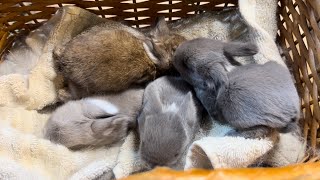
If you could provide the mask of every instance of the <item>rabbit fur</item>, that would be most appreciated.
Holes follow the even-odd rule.
[[[126,137],[128,129],[136,127],[136,118],[141,108],[144,88],[139,87],[134,87],[122,92],[116,93],[110,93],[110,95],[89,97],[79,100],[70,101],[59,107],[55,110],[46,124],[44,130],[44,137],[58,144],[62,144],[71,149],[77,149],[85,147],[94,147],[113,144]]]
[[[157,166],[166,166],[173,167],[182,157],[188,146],[189,146],[200,127],[200,121],[202,117],[202,108],[193,93],[192,87],[179,77],[167,76],[159,78],[148,85],[144,94],[143,107],[138,118],[138,125],[140,140],[139,153],[144,161],[152,167]]]
[[[152,80],[172,67],[172,63],[167,62],[167,59],[159,57],[156,51],[157,43],[153,41],[137,30],[117,22],[109,21],[93,27],[74,37],[71,41],[66,44],[65,48],[55,50],[54,55],[54,60],[57,71],[61,73],[66,80],[71,99],[77,99],[92,95],[103,94],[111,92],[117,92],[126,89],[132,85],[140,84],[144,84]],[[153,32],[154,37],[158,37],[162,36],[161,27],[161,23],[158,24]]]
[[[194,87],[197,96],[211,117],[233,126],[237,130],[228,135],[240,135],[247,138],[257,138],[270,135],[279,131],[283,132],[290,131],[290,129],[297,126],[297,121],[300,116],[300,105],[298,95],[288,69],[275,62],[268,62],[264,64],[250,64],[242,66],[236,63],[235,56],[251,56],[257,53],[257,47],[251,43],[245,43],[231,42],[227,43],[215,40],[203,38],[199,38],[184,43],[178,47],[174,57],[174,65],[184,79]]]

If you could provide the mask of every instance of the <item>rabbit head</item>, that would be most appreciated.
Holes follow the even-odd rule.
[[[126,136],[130,124],[130,120],[128,116],[118,114],[118,110],[117,107],[107,101],[91,98],[77,101],[70,101],[58,108],[51,116],[44,128],[44,134],[45,138],[50,140],[53,142],[64,145],[71,149],[78,149],[83,147],[108,145],[117,142]]]
[[[218,88],[224,85],[228,79],[226,74],[232,70],[236,66],[242,65],[233,58],[239,56],[251,56],[257,53],[257,46],[251,43],[225,42],[210,39],[202,38],[197,39],[191,40],[183,43],[178,47],[174,55],[173,62],[174,66],[184,79],[192,85],[197,88],[204,89],[211,89]]]
[[[174,166],[182,157],[195,133],[198,129],[197,128],[198,123],[195,117],[196,111],[191,92],[190,91],[181,104],[178,106],[174,103],[166,106],[164,105],[160,106],[154,105],[146,107],[138,119],[140,139],[140,154],[143,160],[145,160],[151,167],[158,166]]]
[[[156,128],[146,128],[144,131],[145,137],[141,139],[140,149],[141,157],[145,160],[152,166],[158,165],[162,166],[169,165],[173,165],[178,160],[182,150],[183,153],[185,146],[184,139],[186,139],[186,135],[184,131],[183,127],[177,119],[181,118],[171,113],[169,114],[156,114],[147,116],[145,126],[152,127],[158,127]],[[164,118],[168,121],[163,121]],[[170,128],[166,127],[170,125]]]
[[[183,36],[177,34],[170,31],[168,27],[164,17],[162,17],[157,19],[155,24],[151,30],[148,34],[150,41],[145,43],[147,46],[149,50],[149,54],[151,54],[159,61],[156,64],[160,70],[164,70],[169,69],[172,65],[172,59],[174,52],[179,45],[186,40]]]

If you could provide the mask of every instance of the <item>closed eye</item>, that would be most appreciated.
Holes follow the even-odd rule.
[[[95,117],[95,119],[103,119],[108,118],[113,116],[115,115],[105,114],[104,115],[100,115]]]

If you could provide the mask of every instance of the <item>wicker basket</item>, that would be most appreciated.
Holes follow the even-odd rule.
[[[0,0],[0,57],[9,48],[15,38],[20,34],[34,29],[41,25],[41,22],[48,20],[55,12],[60,7],[66,5],[73,5],[87,9],[99,16],[116,20],[124,20],[136,27],[141,27],[146,26],[155,21],[156,16],[160,14],[166,16],[168,20],[174,20],[199,13],[203,10],[219,10],[227,6],[237,6],[237,0],[208,0],[204,1],[198,0],[173,1],[147,0],[128,0],[126,1],[120,0],[24,0]],[[319,99],[318,95],[320,91],[320,78],[318,74],[320,70],[320,0],[279,0],[279,23],[278,40],[283,50],[283,55],[287,59],[289,67],[292,68],[294,76],[296,80],[296,86],[300,95],[302,104],[302,117],[301,121],[305,138],[307,138],[311,146],[312,150],[316,150],[320,136],[319,126],[320,114]]]

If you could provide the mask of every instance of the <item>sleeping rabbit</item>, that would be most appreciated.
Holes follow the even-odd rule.
[[[152,40],[135,29],[117,22],[110,21],[100,24],[78,35],[66,44],[65,48],[55,50],[54,56],[55,66],[58,72],[60,72],[67,81],[72,99],[77,99],[91,95],[108,93],[111,92],[116,92],[127,89],[130,86],[136,84],[143,84],[152,80],[165,72],[172,67],[172,63],[163,57],[159,56],[157,50],[158,42]],[[159,21],[152,31],[154,36],[164,40],[167,36],[162,38],[162,23]],[[166,44],[171,46],[173,44]]]
[[[70,101],[59,107],[55,110],[46,124],[44,130],[44,137],[56,143],[62,144],[71,149],[78,149],[84,147],[108,145],[119,141],[124,138],[127,134],[128,129],[136,127],[136,118],[141,107],[143,95],[143,89],[139,87],[135,87],[122,92],[101,96],[90,97],[74,101]]]
[[[212,39],[225,40],[243,40],[247,38],[248,32],[248,27],[245,22],[242,18],[240,13],[238,9],[234,8],[227,8],[220,11],[211,11],[209,10],[200,14],[196,14],[190,17],[180,19],[175,21],[171,21],[167,23],[168,29],[173,33],[178,34],[189,40],[197,38],[204,37]],[[141,29],[141,31],[148,35],[152,28],[153,27],[146,27]]]
[[[180,73],[183,78],[193,86],[199,99],[211,117],[233,126],[236,130],[228,135],[237,135],[249,138],[257,138],[269,135],[279,131],[283,132],[288,131],[293,127],[297,126],[297,121],[300,114],[300,109],[299,98],[295,87],[293,81],[287,68],[275,62],[268,62],[264,64],[251,64],[240,66],[234,59],[235,56],[251,56],[257,53],[257,47],[251,43],[238,43],[232,42],[228,43],[202,38],[200,38],[183,43],[177,49],[174,56],[174,66]]]
[[[140,140],[139,152],[142,159],[148,163],[152,167],[157,166],[166,166],[173,167],[180,161],[194,137],[197,131],[198,133],[200,121],[202,114],[202,108],[196,98],[193,94],[191,86],[179,77],[164,76],[164,77],[159,78],[148,85],[144,93],[143,106],[139,116],[138,117],[138,125]]]
[[[157,24],[158,25],[140,29],[148,37],[150,37],[152,43],[154,44],[155,54],[159,59],[165,59],[165,62],[171,62],[168,64],[172,64],[172,57],[178,45],[182,43],[187,40],[190,40],[195,38],[204,37],[213,39],[226,40],[242,40],[247,41],[249,37],[248,31],[248,27],[245,23],[240,14],[238,9],[228,9],[221,11],[208,11],[191,17],[185,18],[175,21],[166,22],[163,17],[157,20]],[[244,59],[238,59],[239,62],[244,64],[252,61],[252,57]]]

